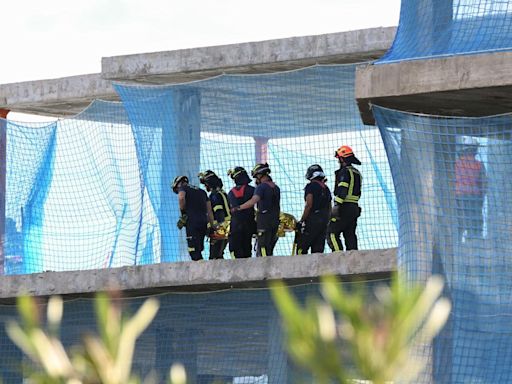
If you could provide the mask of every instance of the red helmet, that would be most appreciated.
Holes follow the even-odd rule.
[[[346,158],[352,156],[354,156],[353,150],[348,146],[341,146],[336,150],[335,155],[336,158]]]

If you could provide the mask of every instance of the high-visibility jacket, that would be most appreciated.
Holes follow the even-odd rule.
[[[480,196],[484,194],[486,181],[485,170],[483,164],[472,155],[464,155],[455,161],[455,183],[456,195],[467,195]]]
[[[362,181],[362,177],[359,171],[351,165],[341,168],[335,172],[334,202],[339,205],[346,203],[355,203],[357,204],[361,196]]]
[[[231,217],[227,194],[221,189],[211,191],[209,198],[211,202],[214,218],[218,223],[220,223],[227,219]]]

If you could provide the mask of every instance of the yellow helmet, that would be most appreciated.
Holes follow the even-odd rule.
[[[255,179],[257,175],[267,175],[271,173],[268,163],[260,163],[255,165],[251,172],[251,176]]]

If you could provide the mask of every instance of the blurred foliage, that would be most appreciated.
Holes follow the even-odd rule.
[[[390,286],[382,285],[375,289],[375,299],[370,301],[360,286],[352,293],[347,293],[335,277],[326,277],[322,279],[321,289],[322,299],[309,297],[303,307],[282,282],[273,283],[272,293],[283,322],[288,352],[294,362],[311,375],[314,383],[353,383],[357,380],[367,380],[375,384],[389,383],[396,380],[401,383],[413,382],[424,369],[427,361],[418,354],[418,348],[429,346],[437,333],[441,330],[448,318],[451,307],[449,300],[440,297],[443,289],[443,280],[435,276],[429,279],[424,287],[407,284],[395,275]]]
[[[53,296],[48,300],[45,325],[41,319],[41,307],[34,298],[26,296],[18,298],[17,306],[21,322],[10,321],[7,325],[7,331],[10,338],[31,360],[32,364],[23,368],[28,382],[36,384],[135,384],[144,383],[148,384],[156,382],[156,378],[152,375],[143,380],[131,373],[133,356],[137,339],[153,320],[159,308],[157,299],[147,299],[132,317],[123,316],[119,302],[104,293],[99,293],[95,299],[95,306],[98,335],[87,333],[83,336],[82,344],[71,348],[68,354],[60,340],[59,333],[63,310],[63,301],[59,296]],[[178,364],[171,367],[168,382],[174,384],[185,384],[186,378],[184,367]]]
[[[413,382],[427,363],[416,351],[423,346],[429,346],[448,318],[450,310],[450,301],[441,297],[444,282],[438,277],[431,277],[424,286],[410,286],[394,275],[390,286],[382,285],[375,289],[375,299],[370,300],[359,284],[355,292],[347,293],[335,277],[322,278],[321,290],[322,298],[308,297],[303,307],[283,283],[275,282],[272,286],[272,293],[283,321],[288,351],[295,363],[311,375],[314,383],[352,383],[367,380],[374,384],[383,384],[397,380],[401,383]],[[31,384],[148,384],[157,383],[153,374],[143,380],[131,373],[132,363],[136,340],[154,319],[159,307],[157,299],[147,299],[132,317],[123,315],[119,302],[106,294],[98,294],[95,300],[98,335],[88,333],[83,336],[82,344],[72,347],[68,353],[61,342],[59,335],[63,309],[62,299],[56,295],[48,300],[45,322],[41,321],[41,305],[32,297],[19,297],[17,306],[21,322],[9,322],[6,329],[10,337],[33,363],[24,368],[24,375]],[[186,384],[186,374],[183,365],[176,364],[171,367],[167,382],[173,384]]]

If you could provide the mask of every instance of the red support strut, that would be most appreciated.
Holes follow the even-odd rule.
[[[254,137],[255,143],[255,151],[256,163],[267,163],[268,161],[268,142],[269,138],[265,137]]]

